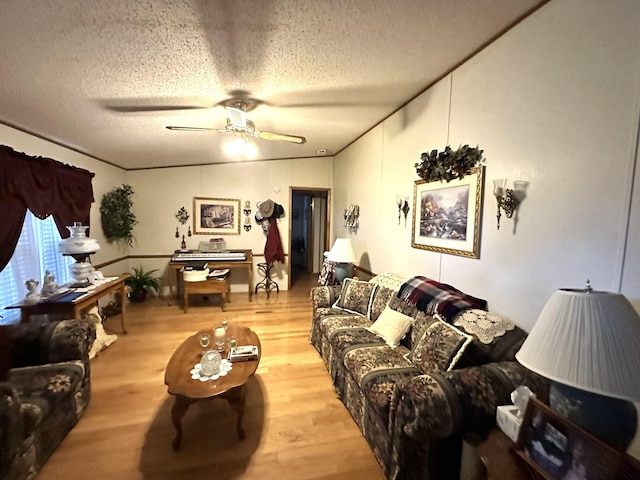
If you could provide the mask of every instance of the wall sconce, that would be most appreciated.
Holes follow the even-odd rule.
[[[346,209],[345,208],[343,216],[344,220],[344,227],[349,234],[353,233],[357,233],[359,226],[359,205],[351,205]]]
[[[398,225],[400,225],[401,215],[401,211],[404,215],[405,221],[405,228],[406,226],[407,216],[410,209],[408,202],[408,196],[397,195],[396,203],[398,207]]]
[[[519,203],[519,201],[515,194],[514,190],[506,188],[507,178],[503,179],[497,179],[493,181],[494,185],[493,193],[497,201],[497,212],[496,216],[497,220],[497,229],[500,229],[501,210],[503,210],[507,218],[511,218],[516,210]]]

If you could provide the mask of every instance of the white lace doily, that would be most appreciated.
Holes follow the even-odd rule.
[[[200,374],[201,364],[199,363],[195,364],[194,368],[190,372],[192,379],[201,381],[216,380],[222,376],[226,376],[232,368],[232,363],[225,359],[222,359],[219,373],[209,376],[204,376]]]
[[[483,344],[490,344],[496,338],[515,328],[514,324],[493,313],[477,309],[469,309],[456,317],[453,323],[453,325],[463,329],[467,333],[475,335]]]

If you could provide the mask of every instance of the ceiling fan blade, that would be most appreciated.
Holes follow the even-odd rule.
[[[212,108],[208,106],[198,106],[176,105],[169,105],[161,106],[157,105],[153,106],[122,106],[112,105],[110,106],[105,106],[106,109],[111,111],[123,113],[149,112],[162,111],[177,111],[184,110],[207,109]]]
[[[304,144],[306,141],[305,137],[286,134],[271,132],[255,132],[254,135],[259,138],[266,140],[278,141],[282,141],[300,144]]]
[[[203,127],[197,127],[177,126],[166,126],[166,129],[177,131],[214,131],[220,133],[226,133],[228,132],[224,129],[211,128]]]
[[[226,107],[231,125],[235,128],[241,129],[245,129],[247,125],[247,119],[245,111],[241,110],[241,109],[229,106]]]

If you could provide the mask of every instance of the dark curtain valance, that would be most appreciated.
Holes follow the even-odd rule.
[[[7,265],[16,247],[27,210],[28,209],[37,217],[43,219],[52,215],[62,238],[69,237],[69,232],[65,227],[79,221],[89,226],[91,204],[94,200],[92,186],[93,173],[80,168],[64,164],[49,158],[29,156],[15,151],[9,147],[0,145],[0,216],[2,220],[2,227],[0,231],[0,271]]]

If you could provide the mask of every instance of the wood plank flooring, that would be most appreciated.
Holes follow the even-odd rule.
[[[131,304],[127,311],[127,335],[119,334],[118,340],[92,360],[92,399],[85,414],[38,474],[38,480],[112,479],[151,480],[177,479],[260,480],[383,480],[384,476],[368,445],[344,406],[336,397],[328,374],[318,354],[308,342],[311,314],[309,291],[316,277],[302,277],[290,291],[272,295],[268,300],[262,291],[249,303],[246,293],[232,293],[225,313],[212,300],[196,302],[185,315],[179,305],[167,306],[167,300],[153,299],[141,304]],[[183,419],[183,439],[181,449],[175,453],[170,446],[175,432],[170,419],[172,400],[164,384],[164,369],[172,353],[184,339],[198,330],[216,326],[224,318],[253,329],[262,340],[262,359],[256,375],[247,383],[247,399],[243,423],[246,439],[239,442],[235,432],[235,414],[224,400],[203,401],[192,405]],[[114,317],[105,325],[117,332],[120,318]]]

